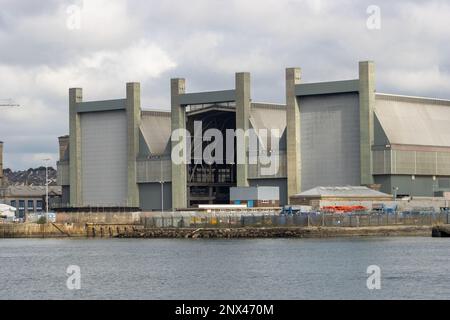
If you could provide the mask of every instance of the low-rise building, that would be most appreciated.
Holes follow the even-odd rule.
[[[4,193],[0,201],[17,209],[16,214],[18,218],[25,218],[27,214],[36,213],[41,213],[46,211],[46,186],[9,186],[4,189]],[[49,186],[49,209],[59,207],[61,202],[61,186]]]
[[[393,201],[393,196],[364,186],[344,186],[340,187],[317,187],[293,196],[289,199],[292,205],[300,205],[311,206],[316,209],[320,209],[326,206],[363,206],[368,209],[372,209],[374,203],[384,203]]]
[[[235,204],[246,204],[248,208],[257,207],[279,207],[280,203],[280,195],[278,187],[262,187],[258,186],[256,187],[234,187],[230,188],[230,203]]]

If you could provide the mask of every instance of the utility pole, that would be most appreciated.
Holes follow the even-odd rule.
[[[0,99],[0,107],[20,107],[20,105],[16,103],[13,102],[12,99]],[[4,190],[6,186],[3,185],[3,172],[0,172],[0,198],[4,197]],[[3,170],[3,159],[1,158],[0,161],[1,162],[0,166],[0,170]],[[2,155],[1,153],[0,157],[4,157],[3,156],[3,148],[1,151]]]
[[[46,175],[45,183],[46,191],[46,201],[45,199],[46,205],[45,203],[46,209],[46,222],[48,223],[49,208],[48,203],[49,199],[48,192],[49,187],[48,170],[48,161],[50,161],[50,159],[48,158],[42,160],[45,161]]]
[[[20,107],[20,105],[16,103],[14,103],[12,99],[0,99],[0,107]]]
[[[160,160],[160,174],[161,192],[161,211],[163,214],[164,210],[164,188],[163,171],[163,160],[161,155]]]

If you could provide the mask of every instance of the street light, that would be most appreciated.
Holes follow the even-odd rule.
[[[399,187],[393,187],[392,190],[393,188],[393,193],[394,201],[396,201],[397,197],[397,193],[399,189]]]
[[[48,224],[48,216],[49,212],[48,201],[49,200],[48,191],[49,182],[48,175],[48,161],[52,160],[48,158],[46,158],[42,160],[45,161],[46,175],[45,183],[46,191],[46,198],[45,202],[46,210],[46,221]]]
[[[161,211],[163,214],[164,210],[164,189],[163,172],[163,161],[161,156],[160,158],[160,175],[161,193]]]

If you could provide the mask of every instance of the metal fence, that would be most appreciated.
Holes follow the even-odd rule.
[[[442,224],[448,224],[450,221],[450,213],[406,213],[384,214],[377,213],[367,214],[311,214],[289,215],[262,214],[238,215],[234,214],[230,215],[223,214],[219,215],[179,215],[175,213],[149,217],[141,217],[141,223],[147,228],[231,228],[254,227],[317,227],[321,226],[326,227],[365,227],[388,226],[414,225],[420,226]]]

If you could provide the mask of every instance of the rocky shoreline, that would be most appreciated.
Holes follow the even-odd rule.
[[[438,225],[440,226],[435,226],[432,231],[432,236],[438,238],[436,237],[440,237],[445,238],[450,237],[450,225]]]
[[[276,238],[320,238],[343,237],[352,237],[371,236],[375,237],[396,236],[425,236],[430,237],[432,234],[432,226],[388,226],[386,227],[367,227],[355,228],[333,227],[297,227],[275,228],[199,228],[156,228],[139,230],[120,233],[115,237],[120,238],[169,238],[204,239],[229,239]]]
[[[0,224],[0,238],[86,238],[135,238],[152,239],[156,238],[169,239],[244,239],[267,238],[322,238],[345,237],[391,237],[400,236],[443,237],[450,236],[450,225],[430,226],[408,226],[400,225],[377,227],[248,227],[224,228],[146,228],[142,225],[126,224],[96,224],[92,223],[84,224],[46,224],[42,225],[29,223],[30,224]]]

